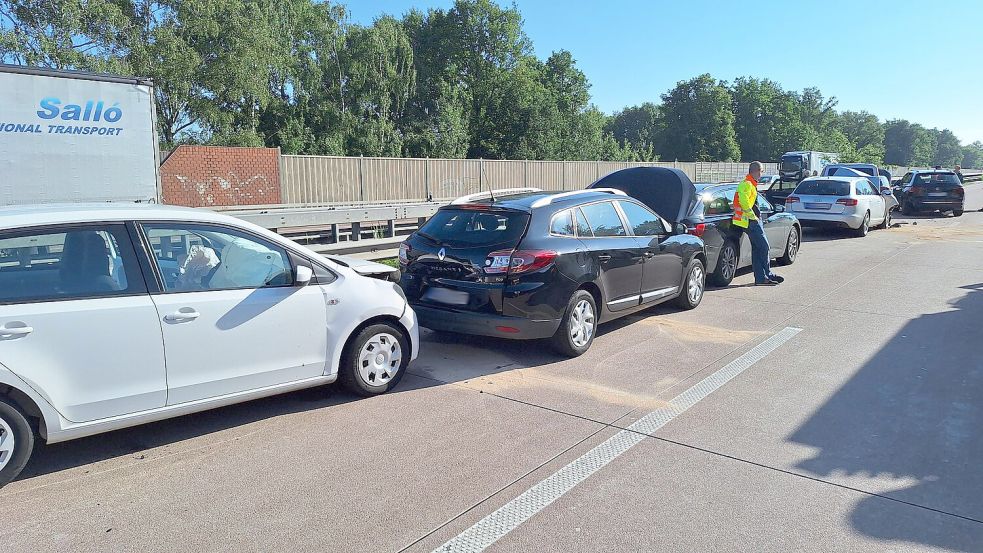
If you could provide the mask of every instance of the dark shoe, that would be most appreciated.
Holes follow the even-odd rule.
[[[778,275],[774,275],[774,274],[770,276],[769,275],[769,280],[775,282],[779,284],[783,283],[785,279]]]

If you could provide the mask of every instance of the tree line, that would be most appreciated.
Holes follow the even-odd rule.
[[[784,151],[806,149],[839,152],[844,160],[884,162],[899,165],[983,166],[983,142],[962,146],[951,131],[926,128],[905,120],[881,121],[869,112],[838,111],[836,98],[827,98],[816,88],[788,92],[771,80],[742,76],[729,83],[704,74],[680,83],[654,101],[606,115],[591,103],[590,84],[568,50],[555,52],[543,61],[535,56],[518,10],[489,0],[459,0],[448,10],[411,11],[399,18],[383,14],[367,27],[351,23],[342,4],[305,0],[59,0],[55,1],[7,0],[0,5],[0,59],[7,63],[146,76],[154,80],[162,148],[184,143],[280,147],[283,152],[301,154],[552,160],[702,161],[777,160]]]

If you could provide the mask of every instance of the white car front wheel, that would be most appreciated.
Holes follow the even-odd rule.
[[[377,323],[362,329],[348,344],[342,358],[342,363],[339,370],[339,380],[344,387],[358,395],[367,396],[380,394],[389,390],[400,381],[410,358],[410,346],[403,330],[390,323]]]

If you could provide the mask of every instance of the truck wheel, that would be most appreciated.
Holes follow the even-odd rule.
[[[703,262],[695,257],[690,263],[687,269],[686,276],[683,289],[675,301],[676,305],[682,309],[687,310],[693,309],[698,306],[702,299],[705,287],[705,271]]]
[[[569,357],[578,357],[588,350],[596,334],[597,322],[597,308],[593,295],[585,290],[578,290],[572,295],[559,327],[551,340],[553,348],[557,353]]]
[[[383,393],[391,389],[401,380],[409,361],[410,353],[408,340],[402,330],[393,324],[380,323],[368,326],[359,332],[348,344],[342,356],[339,372],[339,381],[345,388],[354,393],[366,397]]]
[[[731,283],[736,273],[739,262],[737,247],[733,241],[727,240],[724,244],[720,251],[717,262],[717,266],[710,278],[712,283],[716,286],[725,287]]]
[[[780,265],[790,265],[795,262],[800,245],[800,234],[797,227],[793,226],[788,237],[785,251],[782,257],[778,258],[777,260]]]
[[[0,488],[16,478],[27,464],[34,450],[35,439],[35,433],[27,417],[17,406],[4,397],[0,397]]]

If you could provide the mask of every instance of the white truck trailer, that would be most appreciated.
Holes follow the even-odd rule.
[[[146,79],[67,71],[42,69],[0,64],[0,205],[96,202],[160,202],[159,157],[152,82]]]
[[[807,177],[821,174],[825,165],[839,162],[839,154],[813,151],[796,151],[783,154],[780,161],[779,176],[781,182],[798,182]]]

